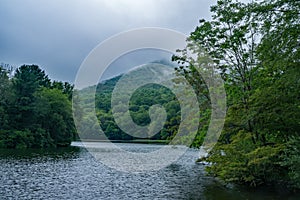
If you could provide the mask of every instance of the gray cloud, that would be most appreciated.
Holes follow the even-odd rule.
[[[102,41],[113,35],[126,30],[148,26],[167,28],[173,29],[188,34],[194,30],[200,18],[209,18],[209,6],[215,2],[210,0],[98,0],[16,0],[0,0],[0,22],[1,26],[0,37],[0,62],[8,63],[17,66],[26,63],[30,64],[33,63],[40,65],[50,76],[53,79],[73,82],[77,71],[81,63],[91,50]]]

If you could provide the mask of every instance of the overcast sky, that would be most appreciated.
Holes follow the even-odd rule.
[[[209,7],[217,1],[215,0],[0,0],[0,23],[1,27],[0,36],[0,63],[6,63],[17,67],[23,64],[37,64],[48,73],[51,79],[65,81],[74,82],[77,71],[84,59],[89,53],[94,48],[102,41],[115,34],[135,28],[148,27],[157,27],[173,29],[181,32],[187,35],[194,30],[197,25],[200,18],[210,18]],[[149,59],[155,59],[156,54],[149,51]],[[130,59],[134,59],[134,55],[123,60],[130,63]],[[115,69],[116,73],[119,69]]]

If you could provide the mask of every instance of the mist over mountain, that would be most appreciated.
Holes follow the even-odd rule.
[[[173,77],[175,72],[174,65],[166,60],[157,60],[152,62],[134,67],[125,74],[119,75],[107,80],[101,82],[96,86],[92,86],[81,90],[81,94],[82,100],[85,104],[84,109],[85,113],[89,113],[89,110],[92,110],[91,99],[95,98],[96,115],[101,128],[109,140],[130,140],[144,138],[142,139],[161,140],[169,140],[176,134],[180,121],[180,104],[170,89],[160,84],[161,83]],[[112,114],[112,94],[115,89],[122,89],[118,97],[120,102],[127,98],[125,92],[131,89],[136,84],[142,84],[131,95],[129,105],[129,112],[134,123],[140,126],[147,126],[151,121],[149,114],[149,109],[152,105],[159,104],[165,108],[167,115],[166,121],[161,130],[153,136],[145,138],[145,134],[143,137],[134,137],[129,135],[119,128]],[[93,139],[98,139],[100,138],[96,135],[97,131],[90,127],[86,127],[84,131],[86,138]],[[122,110],[124,105],[121,104],[116,106],[115,111]],[[86,114],[85,120],[89,120],[89,114]]]
[[[175,72],[174,68],[177,67],[177,64],[170,61],[166,59],[160,59],[158,60],[154,60],[148,63],[138,65],[132,68],[125,73],[122,73],[118,75],[116,75],[110,78],[103,80],[102,81],[98,83],[97,88],[102,90],[104,88],[110,87],[115,85],[115,84],[124,74],[129,73],[135,73],[134,75],[141,78],[141,79],[145,77],[145,73],[149,73],[153,76],[162,77],[166,76],[166,78],[170,76]],[[96,86],[92,86],[90,87],[94,87]]]

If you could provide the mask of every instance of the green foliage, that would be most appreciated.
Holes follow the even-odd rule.
[[[0,148],[43,148],[53,146],[65,146],[69,145],[75,134],[75,129],[72,117],[71,103],[70,99],[72,95],[73,86],[68,83],[52,82],[45,73],[37,65],[23,65],[15,71],[14,75],[10,79],[8,70],[0,67],[0,89],[1,93],[0,106]]]
[[[13,78],[13,85],[19,97],[27,97],[32,98],[37,89],[41,87],[50,87],[51,82],[47,75],[36,65],[23,65],[17,69]]]
[[[132,120],[138,125],[143,126],[150,124],[149,109],[152,105],[158,104],[161,105],[166,109],[167,115],[167,119],[165,124],[162,130],[158,133],[149,139],[162,140],[168,140],[172,138],[177,132],[179,124],[181,119],[180,112],[180,106],[175,96],[168,88],[155,84],[149,84],[144,86],[137,89],[131,97],[129,105],[129,109]],[[100,123],[101,127],[106,135],[110,140],[128,140],[137,139],[122,131],[118,126],[114,120],[114,117],[112,116],[111,103],[111,97],[113,89],[120,77],[116,77],[105,82],[101,83],[97,86],[96,100],[97,117]],[[118,111],[125,110],[124,106],[120,105],[114,108],[114,112],[118,113]],[[89,102],[88,98],[90,98],[88,94],[85,102]]]
[[[18,131],[17,130],[13,131],[1,130],[0,133],[0,148],[27,148],[32,147],[32,146],[34,142],[33,134],[28,130]]]
[[[225,82],[228,102],[228,107],[225,125],[218,143],[210,153],[207,159],[211,164],[207,169],[210,174],[220,177],[228,182],[235,182],[254,186],[271,183],[290,185],[296,188],[300,188],[299,162],[300,158],[299,150],[300,114],[300,80],[299,55],[300,6],[299,2],[291,0],[283,0],[252,2],[247,4],[231,0],[219,0],[216,5],[211,7],[212,17],[210,21],[200,20],[200,24],[189,37],[190,46],[178,52],[182,55],[177,55],[172,58],[182,65],[177,71],[188,76],[191,83],[198,84],[199,92],[204,81],[192,70],[200,60],[192,60],[186,56],[187,50],[194,50],[193,45],[197,45],[208,53]],[[203,53],[198,55],[200,59]]]
[[[0,66],[0,95],[1,93],[0,100],[0,127],[5,128],[9,125],[8,120],[9,116],[8,115],[8,106],[13,94],[12,93],[10,89],[11,87],[11,83],[10,83],[8,75],[9,73],[8,69],[4,68],[5,67]]]
[[[72,98],[72,97],[74,86],[67,82],[63,82],[65,83],[58,81],[53,81],[51,85],[51,88],[54,88],[60,90],[63,94],[67,95],[68,99],[71,100]]]
[[[283,155],[282,156],[282,160],[280,163],[281,165],[287,169],[288,169],[288,176],[291,181],[292,186],[298,188],[300,188],[300,161],[299,157],[300,153],[300,136],[293,136],[295,137],[290,137],[288,144],[287,142],[287,147],[285,150]]]
[[[46,74],[36,65],[23,65],[17,69],[12,80],[12,88],[15,94],[15,98],[13,102],[11,102],[12,106],[11,121],[15,122],[12,124],[13,128],[18,129],[21,127],[31,129],[33,126],[35,121],[37,120],[34,109],[34,104],[35,100],[34,93],[38,90],[43,87],[50,87],[50,80]]]
[[[58,89],[53,89],[43,88],[43,89],[35,93],[36,101],[35,105],[37,112],[38,118],[38,122],[45,131],[49,133],[55,144],[59,146],[65,146],[69,145],[74,136],[75,132],[72,116],[71,103],[68,99],[68,96]]]
[[[283,145],[266,146],[254,145],[252,138],[252,133],[241,131],[238,134],[234,135],[231,139],[230,145],[226,144],[220,144],[215,147],[207,161],[211,162],[216,163],[208,167],[207,170],[210,174],[218,176],[226,181],[239,183],[248,184],[252,186],[256,186],[267,182],[271,182],[278,181],[278,177],[282,177],[282,172],[286,168],[281,167],[278,161],[278,156],[282,153],[283,149]]]

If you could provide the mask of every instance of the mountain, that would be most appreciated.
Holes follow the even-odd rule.
[[[91,86],[80,91],[82,98],[84,114],[85,112],[84,120],[89,121],[92,116],[93,109],[91,109],[91,105],[94,91],[96,90],[95,99],[95,107],[98,123],[108,139],[113,140],[129,140],[138,139],[163,140],[170,140],[177,132],[181,117],[180,112],[180,105],[176,97],[168,87],[168,81],[174,77],[174,66],[168,64],[164,61],[154,61],[131,69],[128,73],[117,76],[107,80],[103,81],[96,86]],[[157,104],[160,105],[166,110],[166,121],[164,123],[159,120],[154,120],[161,123],[162,127],[154,123],[150,124],[151,120],[151,115],[155,118],[160,116],[160,113],[151,113],[152,106]],[[132,120],[135,125],[141,128],[148,126],[149,127],[139,134],[133,136],[131,131],[123,130],[119,127]],[[91,139],[99,139],[99,135],[95,134],[94,126],[92,127],[88,126],[83,129],[84,134],[80,136]],[[128,108],[129,109],[130,119],[124,118],[124,110],[128,104],[119,103],[126,100],[130,101]],[[113,113],[118,116],[122,124],[117,124]],[[116,100],[112,101],[112,95]],[[151,129],[153,133],[149,134]],[[114,106],[112,110],[112,102]]]

